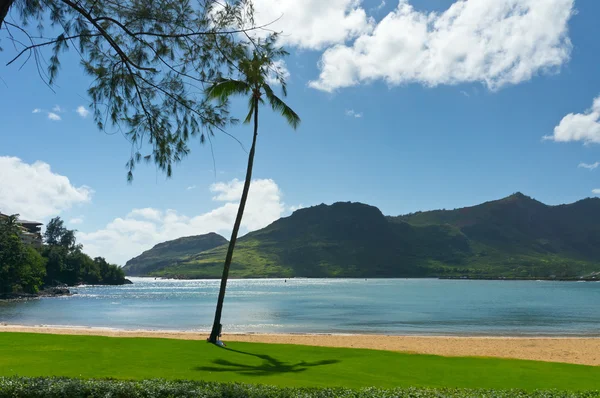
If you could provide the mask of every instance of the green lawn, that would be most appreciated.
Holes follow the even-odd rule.
[[[357,387],[372,386],[385,387],[408,386],[481,388],[561,389],[584,390],[600,388],[600,367],[526,361],[483,358],[452,358],[424,355],[415,355],[372,350],[244,343],[229,343],[227,349],[219,348],[202,341],[134,338],[120,338],[13,333],[0,333],[0,376],[62,376],[88,378],[144,379],[155,378],[257,383],[285,386],[334,386]]]

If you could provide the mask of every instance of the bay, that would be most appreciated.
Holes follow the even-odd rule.
[[[533,281],[493,281],[414,279],[256,279],[229,281],[223,317],[224,332],[296,333],[362,333],[404,335],[590,336],[600,336],[600,283]],[[8,324],[95,327],[126,329],[209,331],[212,322],[219,284],[218,280],[156,280],[152,278],[132,278],[134,284],[122,286],[83,286],[72,288],[77,294],[69,297],[45,298],[24,301],[0,302],[0,322]]]

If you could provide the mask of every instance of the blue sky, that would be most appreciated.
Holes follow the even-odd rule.
[[[256,0],[260,20],[282,14],[283,43],[291,54],[285,61],[290,74],[288,102],[302,118],[301,127],[295,132],[266,108],[262,114],[254,176],[258,182],[244,231],[260,228],[297,207],[340,201],[359,201],[378,206],[385,214],[396,215],[419,210],[461,207],[495,199],[520,191],[550,205],[571,202],[590,196],[600,187],[600,156],[600,101],[593,107],[594,99],[600,95],[600,28],[597,24],[600,3],[594,0],[409,0],[357,0],[307,1],[299,12],[286,12],[295,1]],[[107,135],[97,130],[90,116],[83,117],[75,111],[90,104],[85,92],[90,80],[80,70],[76,54],[66,53],[54,93],[39,80],[33,63],[2,68],[0,81],[2,118],[0,211],[46,220],[58,214],[78,229],[86,250],[119,263],[164,239],[214,230],[228,236],[240,184],[231,181],[245,177],[246,153],[230,138],[218,135],[213,139],[216,171],[209,146],[191,143],[192,154],[176,167],[170,180],[152,166],[138,166],[133,184],[127,184],[125,166],[131,147],[120,134]],[[227,129],[249,147],[251,130],[243,125]],[[1,65],[14,55],[2,34]],[[235,102],[232,112],[243,117],[244,108]],[[50,120],[49,111],[61,119]]]

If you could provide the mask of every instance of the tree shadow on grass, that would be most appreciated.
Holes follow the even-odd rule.
[[[281,361],[269,355],[252,353],[228,348],[223,348],[224,350],[237,353],[256,357],[263,360],[262,364],[258,365],[253,365],[238,363],[223,359],[217,359],[212,361],[215,366],[205,366],[193,368],[198,371],[219,372],[232,372],[245,375],[254,376],[265,376],[284,373],[299,373],[305,371],[311,367],[335,364],[341,362],[338,360],[324,360],[313,362],[302,361],[295,363],[289,363]]]

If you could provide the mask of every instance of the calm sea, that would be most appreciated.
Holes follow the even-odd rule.
[[[355,333],[445,335],[537,335],[554,336],[587,335],[600,336],[600,283],[529,281],[481,281],[414,279],[268,279],[264,280],[233,280],[229,282],[223,317],[224,331],[235,332],[308,333]],[[78,294],[71,297],[39,299],[21,302],[0,302],[0,322],[9,324],[102,327],[123,329],[187,330],[206,331],[211,327],[219,281],[199,280],[184,281],[131,278],[135,284],[115,287],[87,286],[73,288]]]

